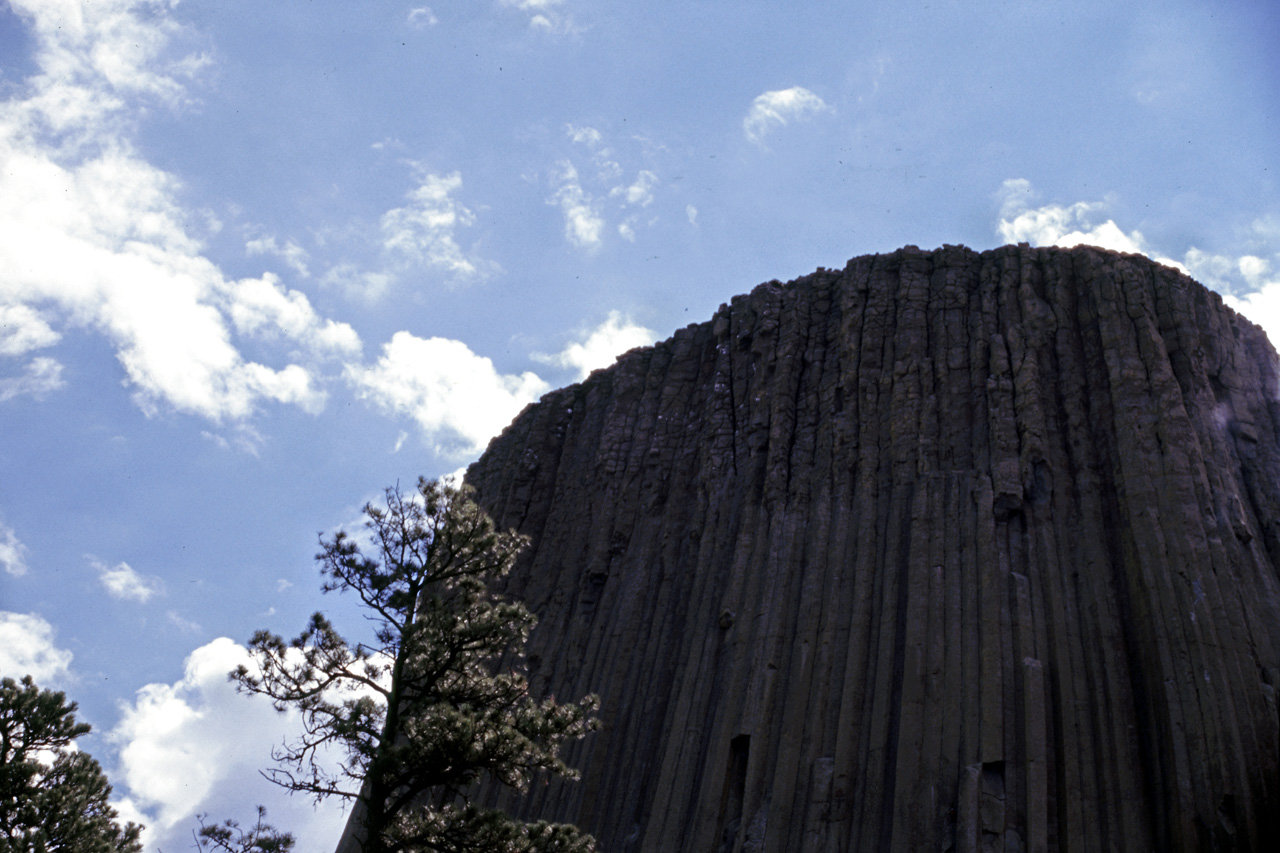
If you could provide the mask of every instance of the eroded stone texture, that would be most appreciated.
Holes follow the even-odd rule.
[[[862,257],[786,284],[768,282],[657,346],[641,349],[527,409],[467,472],[494,518],[534,538],[510,585],[541,617],[531,645],[535,688],[565,697],[601,693],[605,728],[569,751],[582,783],[536,786],[520,811],[575,821],[597,834],[605,851],[1158,850],[1277,850],[1280,647],[1280,425],[1276,355],[1263,333],[1190,278],[1137,256],[1021,245],[978,254],[962,247]]]

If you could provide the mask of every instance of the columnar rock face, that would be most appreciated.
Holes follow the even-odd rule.
[[[869,256],[786,283],[767,282],[695,325],[529,407],[467,472],[496,521],[533,537],[509,588],[541,616],[531,644],[534,688],[566,698],[599,692],[604,728],[568,751],[582,782],[541,786],[513,807],[525,814],[571,820],[596,833],[604,851],[1171,850],[1280,850],[1280,575],[1280,413],[1276,354],[1261,331],[1185,275],[1134,255],[1020,246],[979,253],[960,247]]]

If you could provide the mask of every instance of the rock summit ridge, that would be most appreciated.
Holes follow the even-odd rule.
[[[603,851],[1166,850],[1280,850],[1280,383],[1276,354],[1263,333],[1186,275],[1145,258],[1090,248],[1032,248],[1024,244],[980,253],[959,246],[867,256],[786,283],[766,282],[665,341],[638,351],[527,408],[466,473],[494,520],[533,537],[509,585],[541,618],[530,645],[535,690],[570,696],[599,692],[605,728],[568,751],[583,780],[537,787],[512,809],[575,822],[597,835]]]

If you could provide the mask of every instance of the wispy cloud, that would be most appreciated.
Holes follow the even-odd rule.
[[[72,652],[57,647],[52,626],[38,615],[0,611],[0,672],[9,677],[19,678],[29,674],[42,687],[57,683],[66,678],[72,659]]]
[[[549,204],[559,205],[563,214],[565,223],[565,237],[572,244],[580,248],[595,248],[600,245],[605,223],[598,209],[598,202],[583,188],[577,170],[568,160],[560,162],[556,180],[559,187],[548,200]]]
[[[743,129],[747,139],[757,146],[765,147],[765,137],[775,129],[796,121],[806,120],[820,113],[834,111],[820,97],[809,90],[798,85],[787,89],[767,91],[755,98],[743,122]]]
[[[571,33],[579,31],[571,16],[561,10],[565,0],[501,0],[502,5],[516,9],[529,15],[529,24],[532,28],[554,33]]]
[[[20,375],[0,378],[0,403],[21,396],[31,396],[38,399],[55,390],[59,389],[65,384],[62,378],[63,365],[50,357],[38,357],[31,360],[24,368]]]
[[[609,312],[605,321],[585,335],[580,341],[571,342],[557,354],[534,354],[532,358],[543,363],[576,370],[579,380],[586,378],[593,370],[611,365],[620,354],[636,347],[647,346],[658,338],[652,330],[634,323],[617,310]]]
[[[111,597],[121,600],[129,600],[145,603],[163,589],[158,578],[142,576],[127,563],[122,561],[112,567],[94,558],[90,558],[91,564],[98,574],[99,581]]]
[[[602,136],[599,130],[588,126],[577,126],[569,123],[566,127],[569,137],[574,143],[583,144],[593,147],[599,146],[602,141]]]
[[[653,189],[658,180],[656,173],[646,170],[641,170],[632,184],[613,188],[610,192],[610,196],[623,199],[625,204],[646,207],[652,203],[654,199]]]
[[[423,6],[414,8],[410,10],[407,16],[406,21],[409,26],[414,29],[422,29],[433,26],[438,23],[438,19],[435,15],[430,7]]]
[[[246,244],[246,252],[250,255],[269,255],[281,258],[285,263],[302,277],[307,278],[310,274],[308,264],[309,255],[303,248],[293,241],[288,241],[282,246],[278,245],[276,239],[270,236],[249,240]]]
[[[547,383],[531,371],[516,375],[499,374],[490,359],[474,354],[464,342],[436,337],[423,339],[401,330],[384,346],[381,358],[372,366],[348,366],[347,377],[359,395],[385,412],[412,417],[435,452],[453,456],[477,453],[528,404],[550,389]]]
[[[465,253],[456,241],[455,233],[458,228],[473,225],[476,219],[473,212],[452,197],[462,186],[462,177],[458,171],[447,174],[425,173],[419,185],[407,194],[409,204],[390,210],[382,216],[381,225],[384,251],[399,261],[429,266],[444,272],[454,281],[473,279],[494,271],[496,264]]]
[[[28,570],[27,560],[28,549],[18,538],[15,531],[10,527],[0,521],[0,566],[9,576],[20,577],[26,574]]]
[[[586,149],[590,165],[579,169],[570,158],[562,159],[550,173],[554,191],[546,203],[560,207],[564,219],[566,241],[579,248],[594,250],[600,247],[610,226],[610,212],[626,217],[614,226],[621,237],[634,243],[640,219],[635,213],[625,214],[627,208],[646,208],[654,203],[660,176],[650,168],[638,169],[632,181],[619,183],[625,173],[612,147],[606,144],[604,134],[592,126],[567,124],[566,136],[574,145]],[[640,143],[651,155],[652,143],[640,137],[633,137],[631,141]],[[651,225],[659,221],[656,215],[643,224]]]
[[[175,610],[169,610],[166,614],[166,618],[169,623],[182,632],[188,634],[198,634],[202,629],[201,625],[193,620],[185,618]]]

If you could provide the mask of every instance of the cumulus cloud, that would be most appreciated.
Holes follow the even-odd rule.
[[[276,282],[230,281],[206,256],[188,226],[189,214],[178,204],[178,180],[138,157],[131,142],[132,121],[152,104],[173,105],[186,100],[183,79],[204,64],[204,57],[167,57],[181,29],[168,16],[167,4],[119,2],[72,5],[38,2],[14,4],[34,34],[39,70],[18,95],[0,105],[0,263],[0,303],[23,330],[4,339],[9,350],[53,342],[52,318],[105,335],[112,343],[138,404],[150,415],[163,406],[215,420],[246,418],[261,401],[273,401],[317,411],[325,401],[310,370],[296,363],[279,369],[246,360],[233,340],[228,315],[244,297]],[[56,386],[55,361],[30,364],[29,375],[0,394],[33,393]],[[296,328],[277,329],[287,338]]]
[[[996,197],[1002,205],[996,231],[1005,242],[1026,242],[1036,246],[1049,245],[1068,247],[1084,244],[1123,252],[1144,254],[1160,263],[1179,269],[1222,294],[1228,304],[1264,329],[1273,343],[1280,342],[1280,230],[1272,220],[1260,219],[1253,222],[1243,242],[1253,245],[1253,251],[1234,255],[1206,252],[1194,246],[1187,250],[1181,262],[1157,252],[1138,230],[1125,231],[1111,217],[1101,221],[1107,209],[1107,202],[1078,202],[1067,205],[1054,204],[1032,207],[1035,196],[1031,183],[1024,179],[1005,180]]]
[[[343,820],[341,805],[330,800],[314,811],[304,798],[279,798],[277,789],[259,776],[258,770],[270,764],[271,749],[300,730],[300,718],[294,710],[279,715],[264,698],[238,695],[226,675],[239,664],[253,665],[246,649],[227,638],[220,638],[194,650],[186,659],[183,678],[172,684],[152,683],[139,690],[131,703],[123,705],[121,719],[107,736],[119,749],[119,767],[110,774],[118,793],[126,794],[120,812],[147,824],[147,849],[178,849],[188,845],[194,816],[202,811],[217,816],[251,816],[257,803],[272,801],[271,821],[292,831],[298,838],[299,850],[322,849],[340,834]]]
[[[1186,265],[1193,276],[1222,293],[1226,303],[1263,328],[1274,345],[1280,346],[1280,238],[1273,243],[1272,260],[1251,254],[1234,257],[1208,253],[1194,248],[1186,254]]]
[[[145,603],[161,590],[161,584],[158,578],[142,576],[124,561],[120,562],[113,567],[90,557],[91,564],[98,574],[99,581],[111,597],[121,600],[130,600]]]
[[[38,399],[51,392],[65,385],[61,375],[63,367],[58,361],[48,357],[37,357],[28,363],[21,374],[17,376],[0,378],[0,403],[21,396],[32,396]]]
[[[361,348],[360,338],[350,325],[320,318],[304,293],[283,287],[274,275],[267,273],[262,278],[241,280],[230,284],[226,290],[227,312],[238,332],[261,337],[277,334],[305,346],[316,355],[357,355]]]
[[[543,363],[576,370],[579,380],[586,378],[593,370],[611,365],[619,355],[631,349],[651,344],[658,338],[652,330],[634,323],[616,310],[610,312],[604,322],[587,334],[583,340],[571,343],[558,353],[551,355],[534,353],[533,358]]]
[[[384,250],[402,261],[426,265],[441,270],[457,281],[485,274],[493,264],[467,255],[456,242],[455,231],[459,226],[469,226],[475,223],[474,214],[450,195],[462,187],[462,176],[456,171],[446,175],[426,173],[419,186],[407,193],[408,205],[390,210],[382,217],[381,224]]]
[[[1129,253],[1147,254],[1146,241],[1139,231],[1125,232],[1111,219],[1095,224],[1107,207],[1106,202],[1077,202],[1066,206],[1053,204],[1031,209],[1030,203],[1035,196],[1031,183],[1025,179],[1009,179],[1004,182],[997,196],[1002,205],[996,231],[1004,241],[1010,243],[1026,242],[1038,246],[1060,246],[1066,248],[1084,244]]]
[[[783,90],[768,91],[756,97],[743,122],[743,129],[747,139],[758,146],[765,147],[764,138],[775,129],[796,121],[806,120],[820,113],[834,111],[819,96],[799,85]]]
[[[605,223],[599,212],[597,203],[583,187],[576,169],[570,161],[562,161],[557,176],[559,188],[548,200],[548,204],[558,205],[563,213],[565,224],[565,237],[572,244],[580,248],[597,248],[600,244]]]
[[[490,359],[477,355],[460,341],[435,337],[423,339],[404,331],[396,333],[383,349],[382,357],[372,366],[348,367],[347,376],[359,395],[388,413],[411,416],[438,454],[461,455],[477,453],[526,406],[551,388],[535,374],[505,375],[498,373]]]
[[[1068,205],[1050,204],[1035,208],[1029,206],[1037,195],[1027,179],[1007,179],[995,196],[1001,205],[996,231],[1006,243],[1026,242],[1034,246],[1057,246],[1068,248],[1080,245],[1090,245],[1121,252],[1143,254],[1160,263],[1188,272],[1186,265],[1153,250],[1139,230],[1125,231],[1111,218],[1098,222],[1109,206],[1106,202],[1078,202]]]
[[[25,575],[28,570],[26,559],[28,552],[27,547],[18,539],[14,530],[0,521],[0,566],[9,576],[20,577]]]
[[[57,647],[54,641],[54,630],[48,622],[36,615],[0,611],[0,674],[17,679],[29,674],[42,688],[57,683],[66,678],[72,659],[72,653]]]

